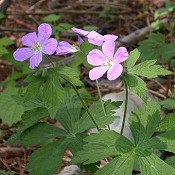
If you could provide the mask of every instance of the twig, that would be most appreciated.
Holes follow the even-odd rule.
[[[120,47],[122,45],[129,46],[140,41],[148,34],[152,31],[152,27],[150,26],[146,26],[148,27],[145,27],[141,29],[137,30],[126,36],[120,39],[118,39],[118,41],[116,43],[116,47]],[[160,24],[166,23],[168,20],[167,18],[165,19],[160,20]]]
[[[33,5],[27,10],[25,11],[28,12],[29,12],[33,10],[38,6],[40,5],[45,1],[47,0],[41,0],[39,1]],[[29,16],[37,25],[41,24],[32,16],[34,15],[29,15]]]
[[[163,98],[161,99],[166,99],[166,96],[159,93],[159,92],[151,90],[152,89],[148,89],[149,92],[155,95],[158,95],[156,96]]]
[[[0,26],[0,31],[4,31],[17,32],[31,32],[31,30],[23,28],[9,28]]]
[[[97,11],[81,10],[75,10],[59,9],[55,9],[57,10],[48,11],[44,11],[28,12],[8,12],[7,15],[46,15],[55,13],[55,14],[59,13],[76,14],[95,14],[93,15],[97,14],[96,15],[100,14],[101,11]],[[115,11],[111,11],[107,13],[112,14],[117,14],[115,15],[124,14],[133,13],[133,11],[118,11],[120,12]]]

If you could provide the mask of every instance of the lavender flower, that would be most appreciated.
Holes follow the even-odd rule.
[[[56,55],[63,55],[77,52],[78,50],[79,52],[79,48],[76,46],[72,45],[65,41],[61,41],[58,45],[57,49],[56,50]]]
[[[102,47],[102,51],[101,51],[97,49],[93,49],[92,52],[91,50],[87,56],[87,60],[89,64],[96,66],[98,66],[92,69],[91,69],[89,73],[89,77],[91,80],[95,80],[100,78],[101,77],[107,72],[107,78],[110,80],[114,80],[118,78],[122,73],[123,69],[122,65],[120,63],[125,61],[128,57],[128,53],[125,47],[119,47],[115,54],[114,55],[115,46],[115,42],[113,41],[107,41],[103,43]]]
[[[52,33],[52,29],[50,25],[45,23],[43,24],[41,24],[38,28],[38,33],[34,32],[27,34],[26,35],[22,37],[22,42],[24,46],[28,46],[26,47],[21,48],[17,49],[14,53],[14,56],[15,60],[20,61],[20,62],[28,59],[29,57],[30,59],[30,68],[33,69],[37,67],[38,67],[42,60],[42,53],[49,55],[51,55],[56,51],[57,43],[56,39],[50,37]]]
[[[81,36],[84,36],[88,38],[88,42],[95,45],[99,46],[103,46],[102,45],[104,42],[109,40],[114,41],[119,37],[115,35],[109,35],[111,34],[104,35],[104,36],[100,34],[95,31],[91,31],[91,32],[80,29],[74,27],[73,26],[72,31]]]

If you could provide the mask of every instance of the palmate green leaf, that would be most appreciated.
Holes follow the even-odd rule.
[[[68,96],[70,95],[68,94],[67,93],[64,100],[58,109],[58,111],[55,118],[57,120],[61,123],[68,132],[74,134],[79,133],[79,122],[78,122],[80,117],[80,113],[82,106],[82,105],[79,99]]]
[[[44,84],[43,94],[43,98],[47,108],[50,114],[51,118],[54,118],[58,108],[62,101],[64,97],[64,92],[63,88],[60,83],[59,76],[59,75],[56,69],[54,68],[50,68],[52,69],[48,69],[47,76],[47,80],[45,86]]]
[[[140,51],[139,53],[138,49],[134,49],[134,50],[130,52],[129,56],[125,63],[125,65],[129,71],[130,69],[131,68],[132,68],[135,64],[137,60],[138,60],[140,56]]]
[[[79,74],[80,74],[77,70],[67,66],[66,66],[62,67],[62,68],[58,70],[59,75],[64,79],[69,82],[70,82],[75,85],[78,86],[82,86],[83,84],[80,80]]]
[[[142,79],[135,75],[129,74],[127,73],[125,76],[127,84],[129,88],[129,90],[130,90],[135,93],[142,99],[145,101],[146,99],[146,93],[147,91],[146,84]]]
[[[50,124],[40,122],[22,132],[18,137],[16,140],[13,140],[13,144],[18,144],[26,146],[32,146],[40,144],[44,144],[49,142],[53,140],[56,137],[63,137],[67,136],[67,132]]]
[[[166,163],[172,167],[175,168],[175,156],[170,156],[172,157],[167,157],[169,158],[165,159],[165,163]]]
[[[160,51],[161,51],[162,59],[162,61],[163,63],[167,63],[170,59],[174,57],[175,53],[175,48],[174,50],[175,46],[175,42],[170,42],[172,43],[167,44],[163,47],[162,47]]]
[[[11,124],[16,123],[21,120],[21,117],[25,110],[23,106],[18,104],[13,98],[12,96],[18,94],[18,90],[20,89],[9,87],[5,89],[4,92],[0,93],[0,118],[2,119],[3,123],[5,123],[9,125],[13,125]]]
[[[31,100],[31,99],[36,97],[39,92],[40,88],[41,87],[44,80],[44,78],[43,80],[40,76],[39,78],[35,76],[32,76],[32,80],[27,87],[27,89],[25,95],[25,101],[27,101]]]
[[[166,99],[160,102],[160,103],[164,108],[169,109],[175,109],[175,99],[167,98],[169,99]]]
[[[171,130],[159,135],[160,136],[153,137],[151,140],[155,142],[157,142],[157,144],[153,146],[155,147],[153,148],[165,150],[171,152],[175,153],[175,129],[173,129]]]
[[[95,174],[96,175],[131,175],[132,173],[135,160],[135,155],[134,151],[130,151],[132,152],[126,153],[120,156],[115,158],[105,166],[98,170]]]
[[[158,59],[159,59],[161,55],[161,49],[166,45],[165,43],[165,39],[164,35],[163,35],[160,33],[153,33],[148,36],[148,39],[144,40],[140,42],[139,41],[139,45],[138,49],[141,53],[141,57],[139,57],[143,60]]]
[[[61,167],[62,163],[62,159],[65,151],[69,143],[69,140],[67,139],[63,140],[61,140],[55,141],[44,146],[35,151],[29,158],[29,162],[27,168],[29,172],[29,175],[52,175],[58,172],[58,169]]]
[[[97,162],[105,158],[106,157],[113,156],[117,156],[123,153],[124,151],[124,153],[128,152],[133,149],[133,145],[128,139],[114,131],[106,130],[101,130],[99,133],[95,134],[93,134],[85,138],[84,141],[88,143],[83,146],[83,150],[78,152],[74,158],[73,157],[72,163],[79,163],[88,164]],[[118,143],[118,144],[115,143],[119,142]]]
[[[147,60],[143,62],[139,64],[138,64],[130,69],[128,72],[128,73],[141,76],[148,78],[155,78],[159,76],[160,75],[168,75],[172,73],[172,72],[165,69],[162,66],[158,65],[154,65],[156,62],[156,60]]]
[[[171,130],[175,128],[175,113],[171,113],[167,114],[159,124],[157,128],[156,127],[156,131],[162,132]]]
[[[141,143],[146,140],[147,140],[151,137],[157,126],[160,120],[160,116],[158,112],[160,111],[160,106],[156,100],[151,100],[153,101],[148,101],[148,102],[143,104],[139,109],[133,111],[129,119],[130,127],[132,133],[134,138],[135,144]]]
[[[107,115],[105,117],[103,110],[101,106],[101,102],[99,101],[95,102],[89,107],[89,111],[93,117],[100,128],[106,127],[104,126],[110,124],[117,118],[113,115],[114,113],[113,109],[114,110],[117,109],[123,103],[119,101],[117,102],[112,102],[109,100],[104,103],[105,110],[106,108],[106,113]],[[83,132],[84,131],[91,128],[95,128],[95,126],[91,119],[90,118],[87,112],[85,112],[79,121],[79,131]]]
[[[20,139],[20,137],[21,133],[22,133],[26,130],[34,125],[40,120],[44,118],[49,116],[49,115],[48,111],[44,108],[38,108],[31,110],[27,111],[26,110],[22,116],[22,120],[20,124],[21,127],[17,133],[12,135],[10,138],[11,139],[8,139],[7,143],[9,144],[13,144],[17,143]]]
[[[175,169],[170,166],[167,164],[162,160],[155,155],[153,154],[149,155],[151,156],[141,157],[138,158],[139,160],[141,171],[141,175],[174,175],[175,173]]]

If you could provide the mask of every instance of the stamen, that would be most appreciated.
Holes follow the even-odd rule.
[[[33,42],[31,47],[30,47],[33,51],[38,52],[42,51],[42,47],[40,43],[36,42]]]

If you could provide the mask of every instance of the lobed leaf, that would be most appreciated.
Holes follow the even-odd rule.
[[[49,68],[47,75],[47,80],[43,90],[43,98],[47,108],[50,114],[51,118],[54,118],[56,114],[58,108],[62,101],[64,97],[64,91],[60,83],[59,76],[59,75],[56,69],[54,68],[50,69]]]
[[[4,92],[0,93],[0,118],[2,119],[3,123],[5,123],[9,125],[16,123],[21,120],[21,117],[25,110],[23,106],[19,104],[14,100],[13,95],[14,95],[18,94],[18,90],[20,89],[9,87],[5,89]]]
[[[140,78],[138,76],[130,74],[127,73],[125,76],[127,84],[129,88],[129,90],[130,90],[135,93],[142,99],[145,101],[146,99],[146,90],[147,90],[145,82]]]
[[[117,174],[122,175],[131,175],[132,173],[135,160],[135,155],[134,151],[130,151],[132,152],[127,153],[113,159],[113,160],[103,167],[96,172],[95,175],[119,175]]]
[[[66,139],[61,141],[59,140],[55,141],[44,146],[35,151],[29,158],[29,162],[27,168],[29,172],[29,175],[51,175],[57,173],[62,164],[62,159],[65,151],[69,143],[68,139]]]
[[[139,64],[138,64],[129,70],[128,72],[131,74],[142,76],[148,78],[155,78],[159,76],[160,75],[167,75],[172,74],[172,72],[165,69],[163,67],[159,65],[154,65],[156,62],[156,60],[147,60],[143,62]]]
[[[166,175],[164,174],[170,175],[174,175],[175,173],[175,169],[170,166],[167,164],[162,160],[155,155],[154,154],[150,154],[152,155],[144,157],[139,157],[139,161],[141,170],[141,174],[144,175]]]

